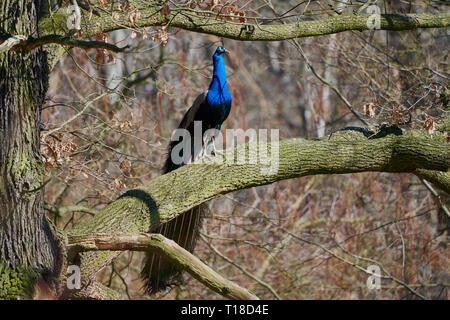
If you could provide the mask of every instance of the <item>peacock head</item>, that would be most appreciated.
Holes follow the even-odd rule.
[[[218,46],[214,54],[215,57],[218,57],[225,53],[229,53],[223,45],[219,45],[221,46]]]

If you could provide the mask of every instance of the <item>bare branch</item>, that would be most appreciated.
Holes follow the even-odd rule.
[[[439,197],[439,195],[430,184],[429,182],[422,178],[419,178],[420,180],[430,192],[436,199],[440,204],[442,209],[449,218],[450,218],[450,212],[445,203],[443,203]]]
[[[14,35],[16,36],[5,37],[4,41],[0,44],[0,53],[3,52],[10,50],[10,49],[16,45],[25,41],[26,41],[26,37],[22,35]]]
[[[99,48],[108,50],[114,52],[123,52],[128,46],[123,47],[121,48],[114,45],[102,41],[86,40],[77,40],[67,36],[53,34],[49,34],[38,38],[26,37],[18,35],[19,36],[1,35],[0,40],[4,42],[0,44],[0,52],[9,50],[14,51],[21,50],[25,50],[29,51],[44,45],[55,44],[72,47],[77,47],[88,50],[89,49]]]
[[[282,297],[267,283],[263,281],[259,278],[257,277],[247,270],[245,268],[223,254],[215,247],[210,243],[207,241],[203,235],[201,235],[202,238],[208,246],[215,253],[220,257],[243,272],[246,275],[258,283],[262,286],[266,288],[274,295],[276,299],[281,300],[282,300]]]

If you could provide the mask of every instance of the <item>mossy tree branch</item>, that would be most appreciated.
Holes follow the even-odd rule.
[[[85,235],[94,233],[141,232],[149,232],[152,228],[173,218],[183,212],[219,195],[246,188],[269,184],[280,180],[319,174],[340,174],[371,171],[399,173],[409,172],[414,174],[422,170],[441,171],[443,175],[448,175],[447,171],[450,166],[450,145],[446,143],[442,135],[431,138],[425,133],[413,131],[401,136],[390,135],[376,139],[368,139],[358,132],[335,133],[330,139],[308,140],[298,138],[262,145],[262,149],[267,148],[269,156],[272,150],[279,150],[278,170],[272,175],[268,175],[262,170],[265,166],[257,163],[233,164],[222,163],[206,164],[193,163],[167,174],[160,176],[136,189],[128,191],[93,217],[81,223],[70,232],[70,236]],[[95,274],[121,252],[89,252],[81,254],[81,266],[84,286],[95,280]],[[226,150],[224,159],[245,154],[253,157],[251,143]]]
[[[99,282],[97,282],[82,290],[78,290],[70,294],[70,299],[78,300],[76,299],[85,300],[128,300],[129,298],[121,293]]]
[[[372,16],[368,14],[342,14],[321,19],[282,24],[263,24],[255,18],[246,20],[250,23],[238,23],[220,19],[220,14],[207,11],[197,11],[186,8],[172,9],[169,14],[162,14],[162,7],[156,3],[150,3],[146,1],[131,0],[127,2],[131,8],[139,10],[141,18],[131,24],[128,14],[116,9],[107,11],[103,10],[100,16],[93,16],[89,19],[84,13],[81,26],[85,36],[89,37],[98,33],[131,28],[136,29],[157,26],[169,26],[194,32],[214,35],[226,38],[244,41],[278,41],[297,38],[331,34],[354,30],[369,30],[368,19]],[[420,28],[444,28],[450,26],[450,13],[430,14],[424,13],[422,14],[380,14],[380,30],[392,30],[396,31],[409,30]],[[70,32],[67,27],[67,15],[61,10],[51,16],[41,19],[39,23],[40,36],[67,36]],[[50,49],[52,58],[50,62],[51,68],[65,51],[54,46]],[[74,46],[80,46],[80,43],[75,43]]]
[[[333,34],[353,30],[369,30],[371,25],[367,23],[372,14],[345,14],[314,20],[282,24],[260,24],[256,18],[248,19],[251,23],[238,23],[216,18],[221,14],[205,11],[196,11],[186,8],[172,9],[168,15],[160,14],[162,7],[155,4],[151,5],[147,2],[129,0],[130,7],[139,10],[141,18],[131,24],[128,16],[121,11],[116,10],[109,13],[103,12],[100,17],[94,16],[90,19],[84,19],[80,25],[86,36],[90,36],[102,31],[107,32],[127,28],[140,28],[166,25],[194,32],[209,34],[242,41],[278,41],[297,38]],[[380,30],[387,30],[400,31],[421,28],[442,28],[450,26],[450,13],[430,14],[425,13],[421,14],[380,14]],[[42,34],[49,34],[57,31],[66,33],[68,31],[66,25],[67,16],[59,13],[40,20],[40,29]],[[112,16],[114,12],[118,13],[116,21]]]
[[[166,238],[159,234],[131,233],[122,233],[120,234],[94,234],[86,236],[75,236],[69,237],[69,256],[82,252],[88,251],[113,250],[149,251],[163,254],[180,267],[209,288],[223,296],[231,299],[250,300],[257,300],[258,298],[247,290],[224,278],[189,252],[172,240]]]

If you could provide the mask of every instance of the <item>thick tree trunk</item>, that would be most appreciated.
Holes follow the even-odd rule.
[[[31,51],[8,51],[0,54],[0,252],[0,279],[12,278],[3,274],[14,272],[21,275],[19,281],[11,282],[0,280],[0,297],[11,298],[27,294],[36,276],[48,280],[57,270],[59,265],[57,243],[43,211],[43,168],[40,155],[40,120],[41,108],[47,88],[48,76],[47,61],[43,50],[39,48]],[[3,0],[0,5],[0,31],[14,35],[37,36],[37,24],[36,1]],[[34,275],[31,279],[23,275]],[[24,268],[33,272],[23,272]]]

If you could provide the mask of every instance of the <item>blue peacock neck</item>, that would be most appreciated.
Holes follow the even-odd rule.
[[[213,57],[213,78],[209,88],[207,97],[207,101],[212,104],[223,104],[231,101],[231,96],[228,90],[227,83],[224,61],[222,55],[214,54]]]

